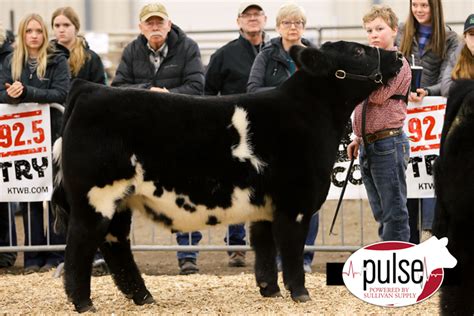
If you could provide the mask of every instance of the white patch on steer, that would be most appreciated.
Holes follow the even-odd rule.
[[[135,176],[130,179],[115,180],[111,185],[107,185],[103,187],[94,187],[90,189],[87,195],[89,200],[89,204],[95,208],[96,212],[101,213],[105,217],[112,219],[117,207],[116,202],[121,200],[129,193],[128,190],[132,185],[136,187],[138,183],[143,183],[143,176],[144,172],[140,163],[136,163],[135,168]]]
[[[168,191],[163,188],[163,194],[158,197],[153,194],[157,188],[152,181],[144,181],[144,171],[141,164],[137,162],[135,168],[135,175],[129,179],[116,180],[111,184],[101,188],[97,187],[91,188],[88,193],[89,203],[103,216],[111,219],[116,211],[117,201],[121,201],[119,206],[139,211],[152,218],[155,217],[146,210],[151,209],[157,216],[166,217],[173,222],[167,226],[160,222],[159,223],[167,228],[185,232],[194,231],[208,227],[209,217],[215,217],[219,224],[237,224],[249,221],[260,221],[265,220],[272,221],[273,217],[271,197],[265,196],[265,206],[256,206],[250,203],[252,192],[250,188],[243,189],[235,187],[231,195],[231,204],[228,208],[217,207],[210,209],[206,205],[199,204],[192,200],[189,195],[181,193],[177,194],[174,190]],[[193,207],[193,211],[185,210],[182,206],[178,206],[176,202],[178,198],[184,199],[185,203]],[[134,193],[129,195],[128,189],[132,186],[136,187]]]
[[[301,213],[299,213],[296,218],[296,222],[301,223],[303,219],[303,216],[305,216]]]
[[[114,183],[101,188],[99,187],[94,187],[89,191],[87,195],[89,199],[89,204],[95,208],[96,212],[100,213],[111,220],[116,210],[116,201],[123,199],[125,195],[130,184],[130,180],[120,180],[112,182]]]
[[[236,129],[240,136],[240,141],[238,145],[232,148],[232,152],[233,156],[237,158],[241,161],[246,161],[244,160],[249,159],[251,163],[259,174],[265,165],[265,163],[261,161],[254,155],[251,143],[249,137],[249,122],[247,116],[247,112],[243,109],[237,106],[236,105],[234,113],[232,117],[232,124]]]
[[[266,220],[270,221],[273,219],[271,201],[269,197],[265,197],[265,205],[260,207],[254,205],[250,203],[251,189],[245,189],[235,188],[231,196],[232,204],[229,208],[224,208],[218,207],[210,209],[203,205],[194,203],[187,195],[178,194],[173,190],[171,191],[163,190],[163,194],[159,197],[154,196],[153,194],[144,194],[143,190],[139,188],[136,193],[140,192],[145,199],[141,202],[152,209],[158,214],[162,214],[172,220],[172,224],[170,228],[180,231],[186,232],[198,230],[208,226],[207,223],[210,216],[214,216],[218,220],[219,224],[236,224],[248,221],[257,221]],[[176,203],[176,198],[184,198],[187,203],[195,207],[195,211],[191,212],[179,207]],[[144,211],[144,207],[139,205],[137,199],[132,199],[132,203],[128,203],[129,207]],[[150,182],[145,182],[144,185],[149,186],[155,186]],[[155,189],[149,191],[152,193]]]
[[[133,154],[130,159],[131,160],[131,164],[132,166],[136,166],[137,162],[137,156],[136,158],[135,154]]]
[[[57,165],[61,165],[62,147],[62,137],[60,137],[54,142],[53,149],[53,160]],[[59,186],[62,181],[62,173],[61,169],[56,173],[55,177],[54,182],[56,186]]]
[[[116,237],[109,233],[109,234],[106,235],[106,239],[105,237],[106,242],[110,242],[110,243],[114,242],[117,243],[119,242],[117,237]]]

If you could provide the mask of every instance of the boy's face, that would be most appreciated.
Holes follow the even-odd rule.
[[[382,18],[378,17],[370,22],[365,23],[364,27],[367,33],[369,45],[372,46],[384,49],[390,49],[394,46],[394,42],[397,32],[397,27],[394,31]]]

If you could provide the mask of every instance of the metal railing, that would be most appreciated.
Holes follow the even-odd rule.
[[[328,236],[330,222],[334,211],[335,201],[327,201],[320,211],[319,231],[315,245],[304,247],[308,251],[345,252],[354,252],[364,245],[379,240],[375,232],[377,224],[371,216],[364,215],[368,209],[365,201],[359,200],[346,200],[343,204],[337,226],[338,234],[334,236]],[[134,214],[132,222],[132,228],[130,237],[133,251],[251,251],[248,235],[249,229],[247,222],[246,227],[247,234],[246,245],[241,246],[231,245],[222,241],[225,230],[214,228],[209,228],[203,231],[203,238],[198,246],[187,246],[177,245],[173,234],[164,228],[157,228],[150,220],[146,221]],[[31,239],[28,245],[12,245],[13,229],[9,226],[9,245],[0,247],[0,252],[56,251],[65,250],[65,245],[52,245],[48,236],[46,245],[31,245]],[[349,226],[354,226],[354,221],[348,226],[344,218],[347,212],[354,213],[358,216],[350,215],[352,221],[357,220],[357,231],[351,231]],[[19,244],[24,228],[21,222],[16,228]],[[46,237],[53,228],[49,227],[48,212],[45,211]],[[27,230],[31,227],[29,220],[31,211],[29,207],[22,212],[27,212]],[[140,222],[140,236],[137,236],[137,222]],[[9,204],[9,221],[11,218],[12,212]],[[148,226],[148,232],[144,231],[144,224]],[[351,238],[347,238],[346,232],[351,234]],[[343,205],[350,203],[348,207]],[[27,234],[31,237],[31,232]]]

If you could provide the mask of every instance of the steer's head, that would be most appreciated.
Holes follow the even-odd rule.
[[[308,74],[312,77],[329,79],[331,82],[336,84],[346,90],[350,90],[350,94],[357,99],[366,98],[370,93],[381,85],[386,84],[388,80],[396,75],[402,66],[402,55],[394,51],[388,51],[352,42],[338,41],[340,42],[328,42],[322,45],[320,49],[312,48],[304,48],[297,46],[293,46],[290,51],[291,56],[300,70]]]

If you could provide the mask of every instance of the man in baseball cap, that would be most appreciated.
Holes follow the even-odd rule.
[[[466,20],[464,25],[464,29],[463,33],[465,33],[469,31],[470,30],[474,29],[474,14],[470,14]]]
[[[257,8],[258,10],[263,11],[263,8],[259,3],[255,2],[244,2],[240,4],[238,11],[238,16],[241,16],[248,8],[253,7]]]

